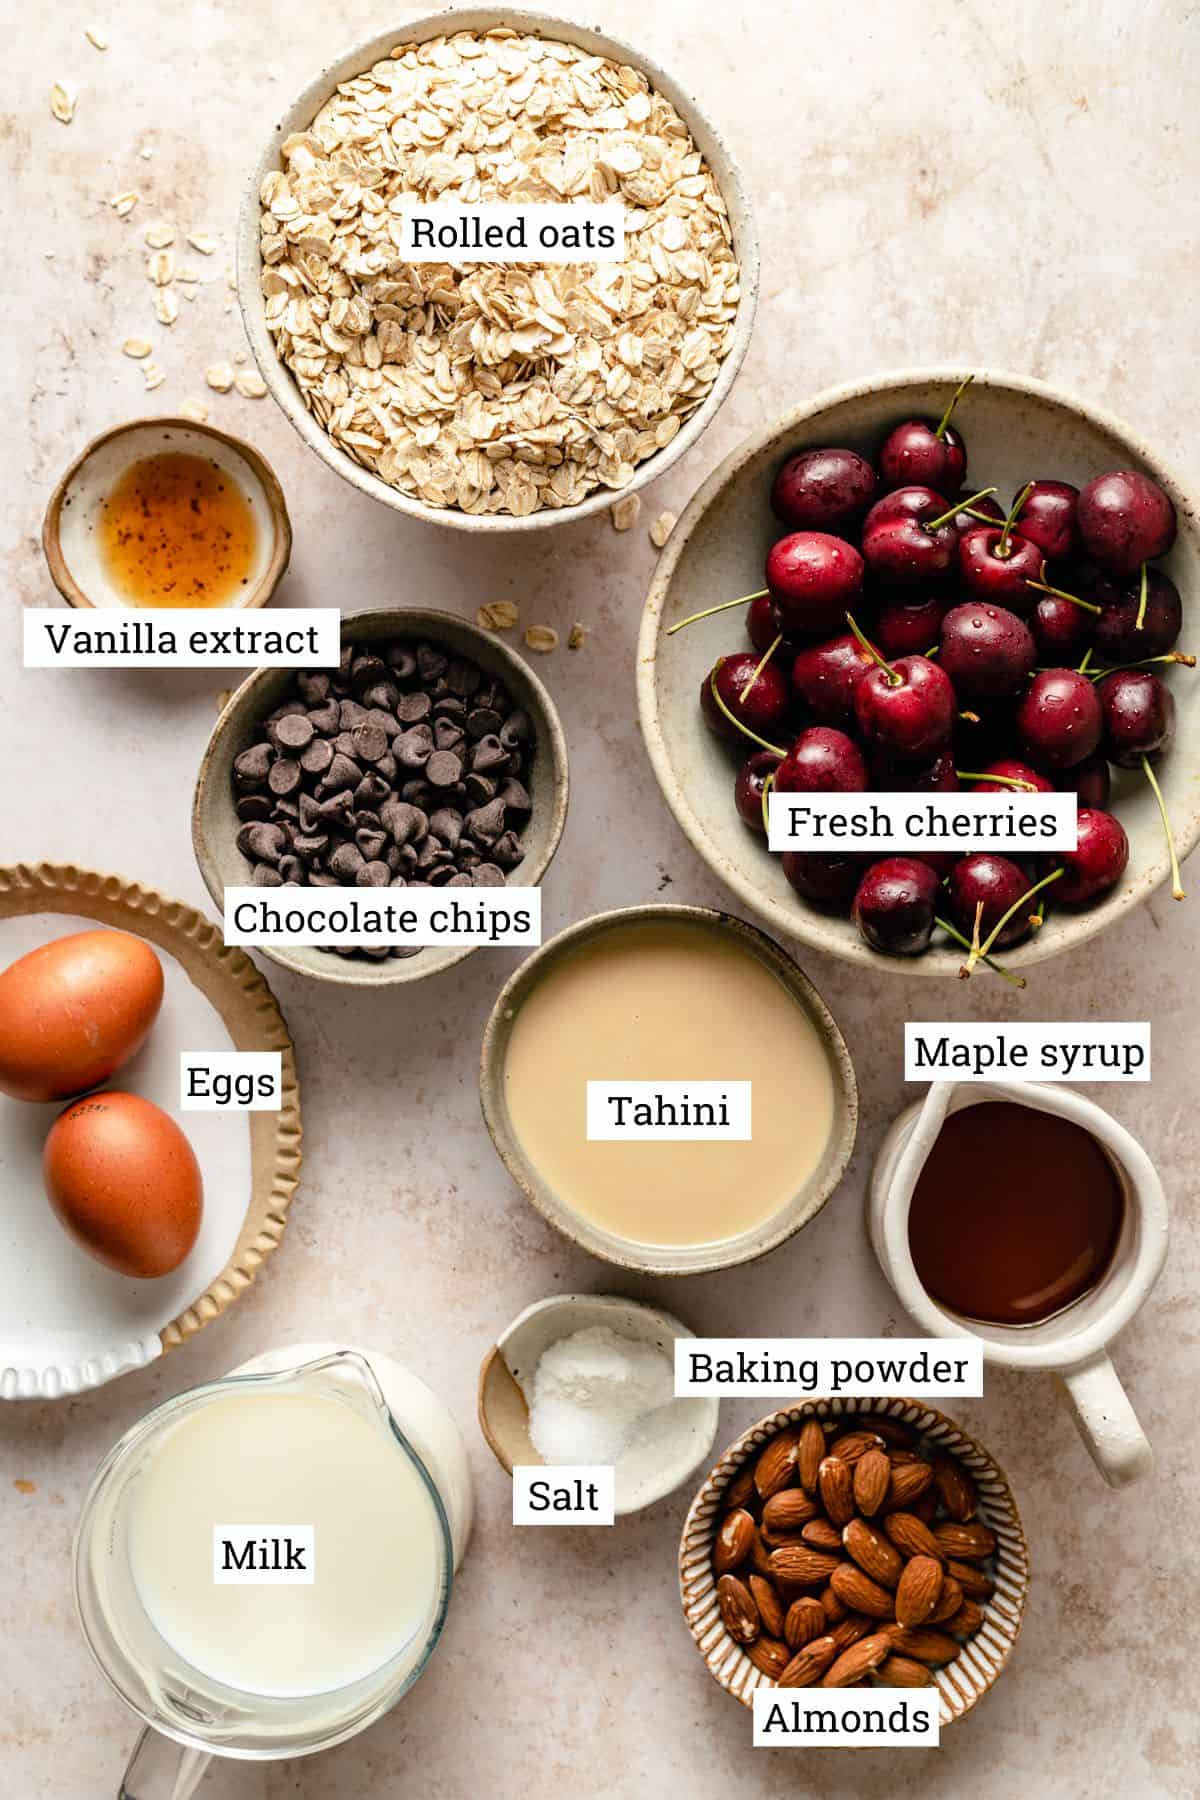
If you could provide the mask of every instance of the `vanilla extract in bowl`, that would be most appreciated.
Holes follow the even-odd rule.
[[[909,1247],[918,1281],[941,1307],[965,1319],[1001,1326],[1037,1325],[1059,1314],[1097,1287],[1112,1265],[1125,1217],[1125,1190],[1114,1164],[1093,1134],[1063,1116],[1006,1101],[988,1101],[963,1107],[947,1116],[918,1176],[908,1218]]]

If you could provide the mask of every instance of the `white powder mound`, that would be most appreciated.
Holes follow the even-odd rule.
[[[534,1374],[530,1408],[530,1436],[535,1448],[546,1464],[591,1465],[618,1464],[624,1451],[646,1441],[648,1417],[674,1402],[673,1364],[666,1354],[651,1345],[618,1335],[608,1327],[591,1327],[575,1333],[550,1346],[541,1359]]]

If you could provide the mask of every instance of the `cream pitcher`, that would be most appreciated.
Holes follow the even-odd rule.
[[[259,1760],[299,1756],[334,1746],[381,1718],[414,1684],[436,1648],[471,1525],[472,1497],[465,1448],[450,1415],[424,1383],[387,1358],[335,1346],[314,1345],[266,1354],[221,1380],[191,1390],[158,1407],[124,1436],[98,1469],[84,1503],[74,1548],[75,1597],[85,1638],[106,1679],[145,1723],[120,1789],[120,1800],[189,1800],[212,1756]]]

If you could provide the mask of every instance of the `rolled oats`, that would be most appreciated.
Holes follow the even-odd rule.
[[[519,516],[573,505],[598,488],[624,489],[640,463],[666,446],[707,396],[731,344],[740,283],[725,202],[680,116],[640,73],[569,45],[501,29],[482,35],[464,32],[404,46],[338,89],[307,129],[284,140],[281,165],[261,183],[261,282],[268,328],[310,411],[334,443],[389,484],[431,506]],[[593,265],[408,264],[397,252],[404,206],[439,201],[560,202],[622,202],[626,212],[626,261]]]
[[[662,511],[650,525],[649,532],[652,541],[656,547],[661,548],[665,546],[674,528],[676,521],[676,515],[669,511]]]
[[[266,384],[258,371],[246,368],[237,370],[234,377],[234,385],[241,396],[251,398],[263,398],[267,392]]]
[[[519,610],[515,603],[508,601],[500,601],[479,606],[477,610],[477,623],[483,630],[496,631],[513,629],[519,620]]]
[[[74,116],[78,94],[77,85],[71,81],[57,81],[52,86],[50,94],[50,107],[53,117],[61,123],[69,124]]]
[[[582,648],[588,636],[588,628],[581,622],[576,621],[572,626],[568,636],[568,649],[576,651]]]
[[[544,654],[552,652],[557,648],[559,641],[558,631],[553,628],[540,625],[531,625],[525,630],[524,639],[527,647],[534,652]]]
[[[623,496],[610,507],[611,522],[615,530],[619,532],[627,531],[635,524],[640,511],[641,501],[637,494]]]
[[[122,351],[126,356],[136,360],[141,360],[150,356],[154,345],[147,339],[130,337],[122,343]]]
[[[227,362],[221,362],[209,366],[205,372],[205,379],[208,386],[216,392],[227,392],[233,387],[235,377],[232,365]]]

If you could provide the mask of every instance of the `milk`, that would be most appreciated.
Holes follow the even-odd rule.
[[[390,1433],[332,1394],[234,1391],[214,1398],[167,1428],[137,1480],[127,1523],[130,1568],[141,1604],[157,1631],[177,1655],[199,1672],[245,1694],[288,1698],[328,1693],[377,1672],[432,1626],[448,1576],[437,1512],[426,1485]],[[311,1527],[314,1558],[312,1582],[269,1585],[214,1581],[214,1526],[238,1526],[273,1533]]]

